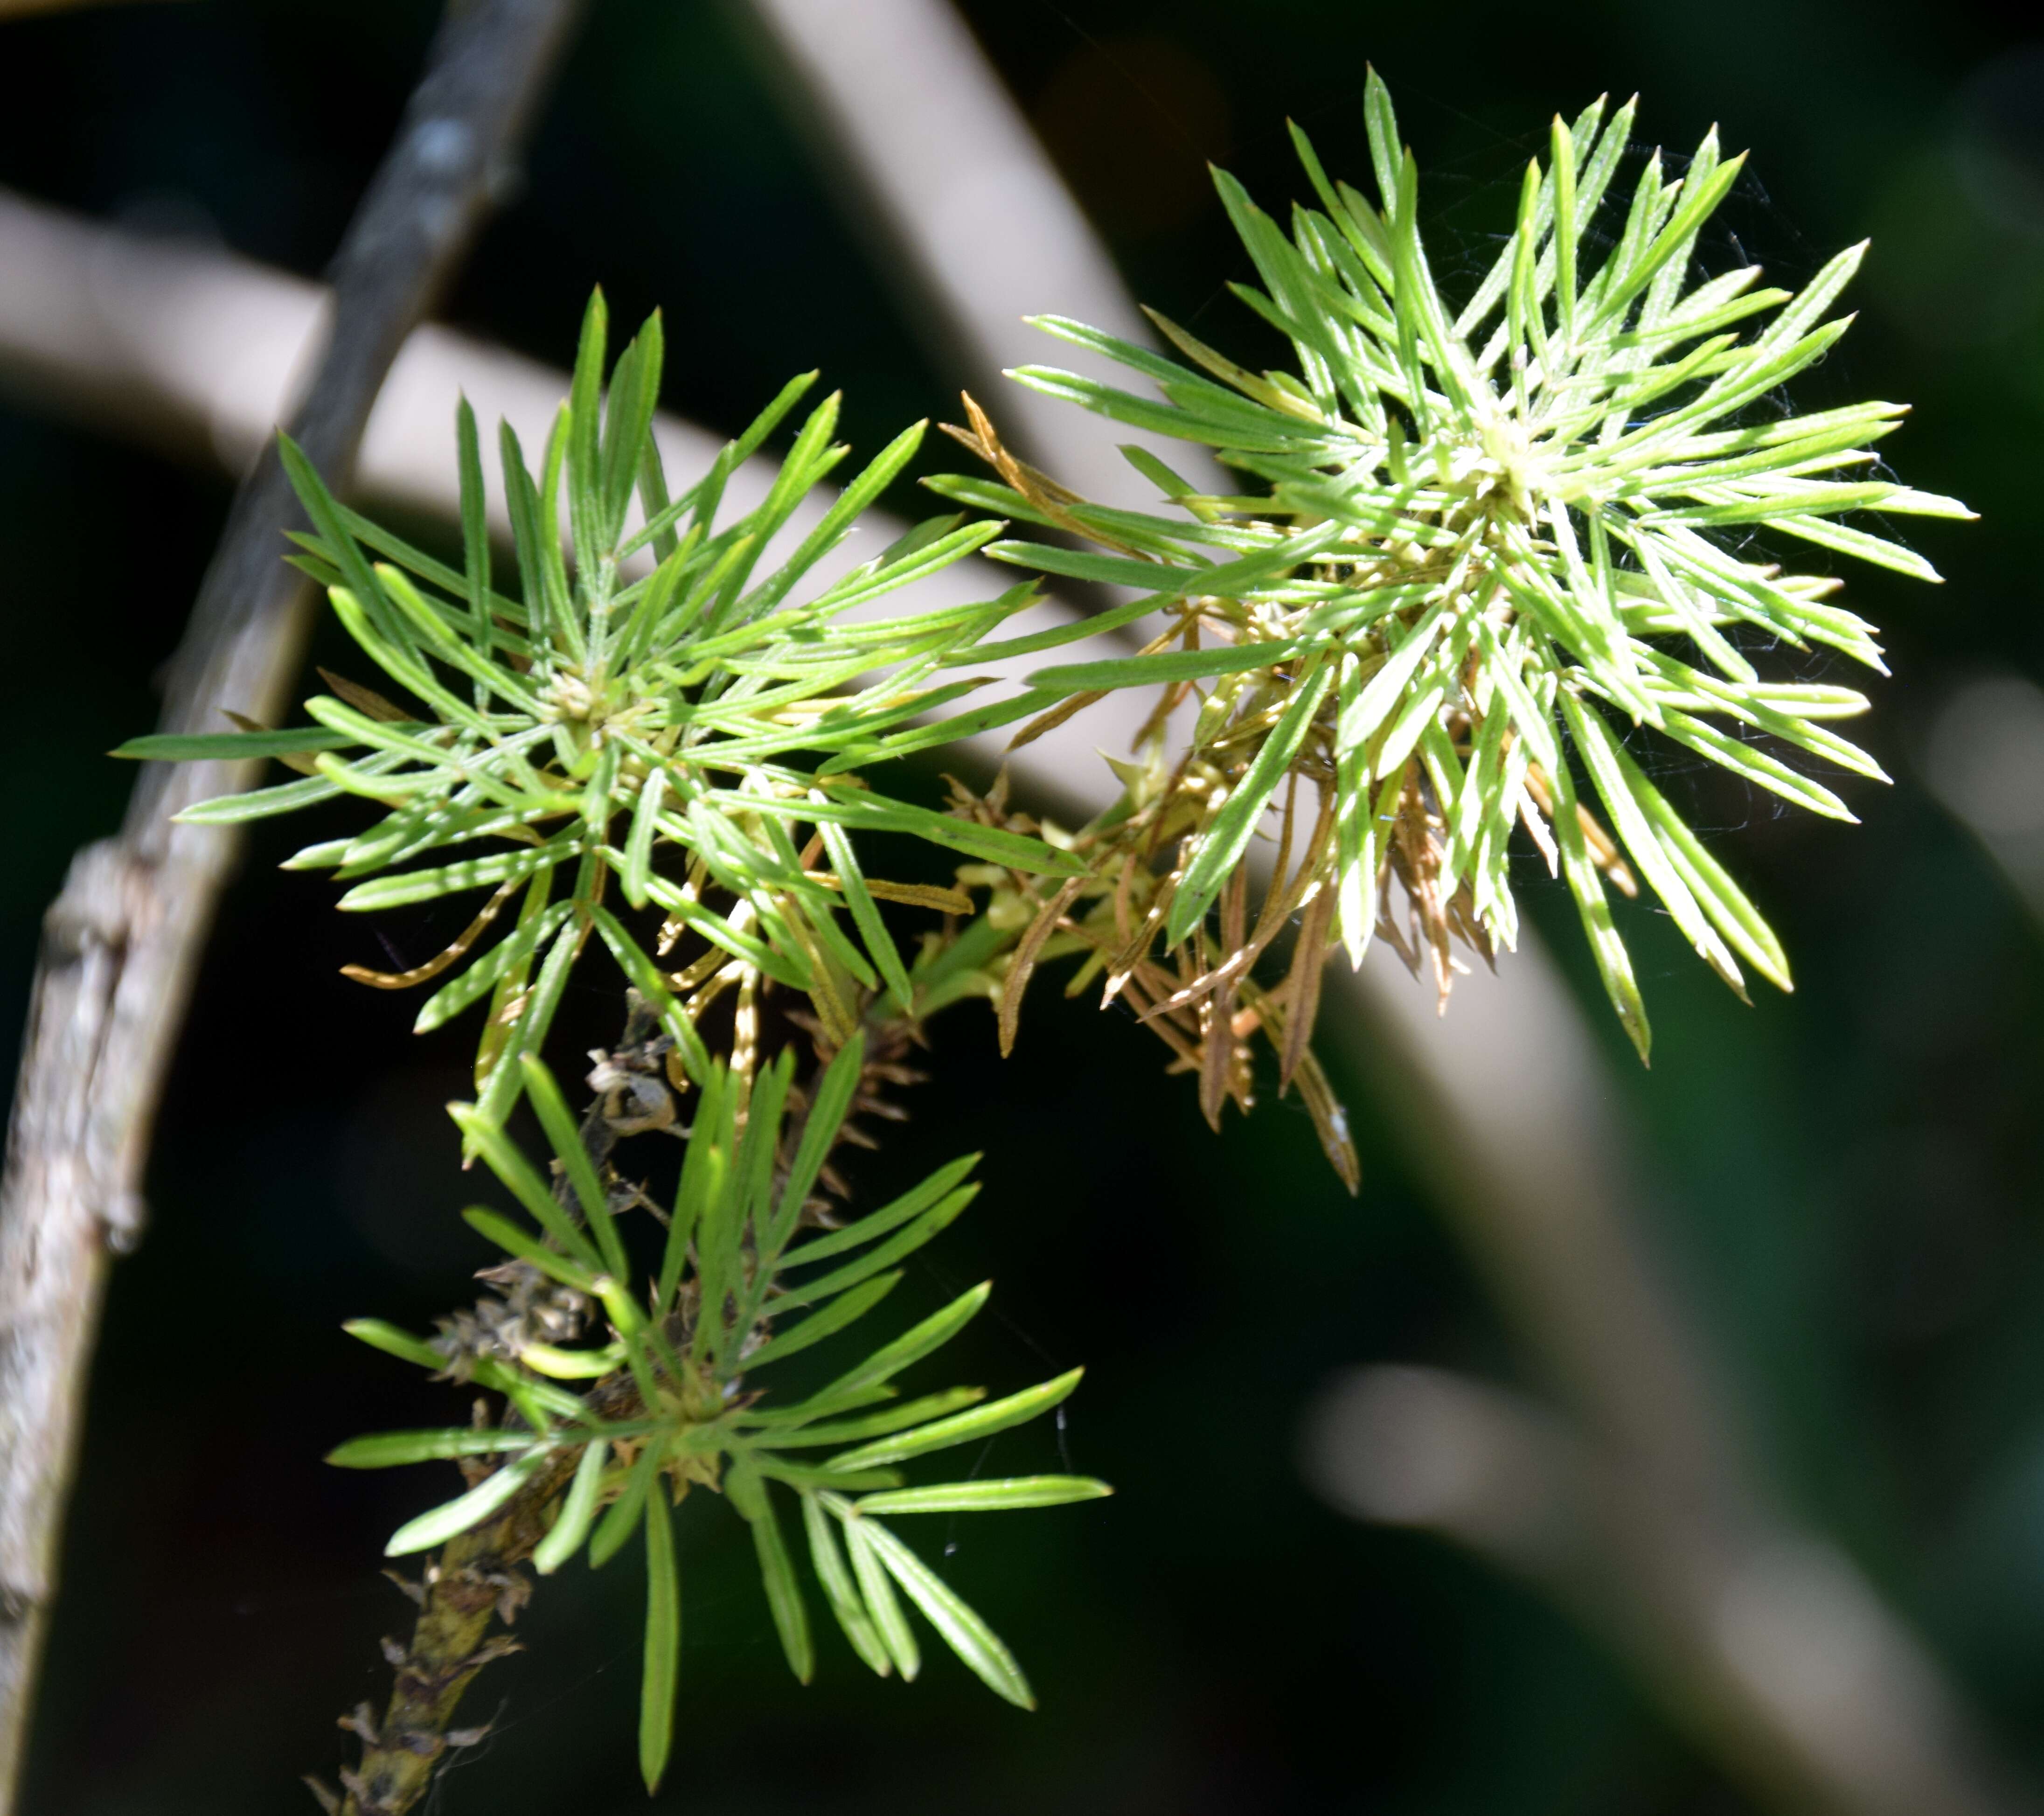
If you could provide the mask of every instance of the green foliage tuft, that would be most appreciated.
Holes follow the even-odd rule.
[[[1850,819],[1842,801],[1767,747],[1785,747],[1880,780],[1878,766],[1828,727],[1867,704],[1850,689],[1762,681],[1748,650],[1821,645],[1879,669],[1873,628],[1828,598],[1838,582],[1748,557],[1746,539],[1759,529],[1932,580],[1921,555],[1842,518],[1863,513],[1968,517],[1958,501],[1860,476],[1903,409],[1886,402],[1763,418],[1753,408],[1824,355],[1848,324],[1823,319],[1865,250],[1840,253],[1799,294],[1757,287],[1755,267],[1691,282],[1696,236],[1739,172],[1709,136],[1674,181],[1651,155],[1622,206],[1614,189],[1634,110],[1593,106],[1527,169],[1515,228],[1472,298],[1454,313],[1435,284],[1418,228],[1417,171],[1374,72],[1365,108],[1379,200],[1328,179],[1304,133],[1293,136],[1320,206],[1294,208],[1289,234],[1224,172],[1215,181],[1262,286],[1231,287],[1292,345],[1296,368],[1254,374],[1154,314],[1185,364],[1054,316],[1037,325],[1147,378],[1162,401],[1046,366],[1015,373],[1023,384],[1137,428],[1203,445],[1266,488],[1249,496],[1204,495],[1148,454],[1130,454],[1178,514],[1116,511],[1073,500],[1007,457],[984,424],[967,440],[1009,482],[936,482],[951,497],[1085,536],[1102,555],[1015,541],[987,552],[1049,572],[1143,588],[1127,618],[1162,609],[1171,624],[1142,656],[1032,674],[1038,701],[1162,684],[1201,703],[1193,747],[1178,771],[1199,797],[1157,925],[1168,951],[1204,927],[1253,834],[1293,779],[1311,783],[1334,810],[1312,839],[1297,899],[1331,890],[1336,933],[1357,963],[1381,924],[1415,965],[1428,946],[1445,994],[1451,935],[1489,955],[1517,936],[1509,850],[1520,822],[1573,890],[1611,999],[1645,1057],[1647,1019],[1604,893],[1643,877],[1698,952],[1736,989],[1742,961],[1785,989],[1786,959],[1766,924],[1625,748],[1635,726],[1814,812]],[[1415,927],[1408,945],[1382,898],[1393,877],[1408,893]],[[1578,799],[1571,749],[1616,839]]]
[[[340,505],[288,438],[283,459],[315,527],[298,556],[391,692],[343,682],[307,704],[316,725],[301,730],[136,739],[121,750],[129,757],[276,756],[297,761],[306,779],[197,805],[185,819],[238,822],[350,793],[385,810],[367,831],[300,851],[290,862],[352,884],[340,905],[359,912],[490,890],[477,920],[435,961],[404,973],[351,973],[383,988],[440,981],[417,1018],[422,1031],[486,1001],[476,1074],[485,1120],[498,1121],[517,1095],[518,1058],[540,1050],[574,959],[594,937],[655,1008],[697,1083],[709,1061],[693,1023],[708,1002],[748,976],[805,992],[834,1041],[850,1037],[860,992],[905,987],[905,967],[877,913],[854,847],[857,832],[899,832],[1021,870],[1068,871],[1073,861],[1032,838],[959,822],[875,793],[847,770],[847,753],[885,751],[891,731],[978,684],[932,680],[943,663],[1030,601],[1027,585],[984,603],[881,619],[866,609],[983,546],[1001,526],[941,519],[801,597],[797,591],[916,451],[923,425],[907,429],[851,480],[791,549],[778,553],[808,496],[843,461],[833,395],[803,419],[766,497],[748,513],[719,522],[728,481],[789,416],[815,377],[797,378],[692,486],[670,500],[651,425],[663,354],[657,314],[619,357],[605,392],[605,313],[599,292],[586,315],[574,381],[534,477],[509,425],[499,435],[504,490],[516,541],[518,597],[494,587],[474,420],[464,401],[459,418],[466,567],[452,570]],[[659,964],[606,896],[629,911],[655,907],[665,916],[659,950],[686,939],[699,961],[676,974]],[[801,847],[817,838],[836,868],[820,873]],[[635,490],[641,521],[626,533]]]
[[[882,1639],[907,1632],[898,1605],[877,1606],[871,1572],[898,1586],[970,1668],[1009,1701],[1033,1706],[1019,1667],[993,1631],[878,1516],[1014,1510],[1097,1499],[1110,1491],[1091,1478],[1050,1476],[906,1486],[895,1465],[982,1440],[1051,1411],[1075,1390],[1081,1370],[985,1404],[982,1389],[961,1387],[900,1403],[894,1379],[957,1335],[988,1298],[979,1285],[789,1405],[774,1405],[759,1391],[759,1373],[851,1328],[901,1280],[900,1263],[946,1227],[976,1195],[967,1156],[886,1206],[824,1234],[813,1234],[812,1188],[851,1107],[864,1057],[857,1037],[832,1060],[798,1127],[791,1115],[792,1053],[747,1081],[716,1061],[707,1069],[656,1278],[644,1296],[628,1285],[632,1268],[604,1186],[545,1066],[528,1058],[517,1068],[567,1189],[558,1197],[517,1147],[470,1106],[454,1107],[463,1132],[533,1222],[471,1210],[470,1223],[555,1291],[555,1305],[571,1315],[599,1309],[609,1328],[603,1344],[582,1349],[524,1341],[505,1357],[460,1358],[477,1380],[510,1392],[513,1409],[502,1427],[378,1434],[343,1444],[329,1460],[350,1468],[382,1468],[432,1459],[501,1457],[502,1463],[459,1495],[401,1526],[386,1549],[394,1557],[444,1545],[528,1492],[559,1495],[550,1527],[532,1553],[541,1573],[556,1572],[580,1551],[601,1565],[644,1526],[649,1573],[640,1754],[650,1786],[668,1757],[678,1673],[681,1590],[670,1507],[696,1487],[720,1491],[753,1531],[768,1607],[794,1673],[806,1682],[814,1666],[806,1599],[783,1534],[778,1503],[793,1494],[824,1597],[855,1652],[883,1676],[912,1657]],[[448,1349],[367,1324],[355,1329],[367,1342],[439,1370],[450,1365]],[[846,1571],[839,1535],[866,1565],[862,1576]],[[561,1377],[594,1381],[581,1395],[554,1384]]]

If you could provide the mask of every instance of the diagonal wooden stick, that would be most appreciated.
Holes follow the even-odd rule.
[[[140,1185],[156,1108],[207,931],[240,845],[225,829],[171,825],[169,817],[190,802],[246,785],[241,765],[145,767],[118,835],[80,851],[46,921],[0,1191],[0,1816],[13,1807],[38,1661],[57,1579],[57,1550],[109,1256],[133,1246],[144,1223]],[[566,44],[582,0],[471,0],[449,9],[397,137],[353,219],[334,265],[332,326],[310,388],[291,417],[292,432],[330,482],[345,482],[378,390],[406,336],[439,295],[498,196],[544,83]],[[174,732],[206,728],[228,707],[266,720],[281,708],[309,629],[308,589],[281,562],[281,532],[300,520],[272,444],[243,482],[169,674],[161,727]]]

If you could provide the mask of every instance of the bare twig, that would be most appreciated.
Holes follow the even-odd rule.
[[[1932,791],[1977,839],[2044,931],[2044,688],[2013,671],[1977,675],[1950,689],[1923,729],[1917,766]]]
[[[223,830],[171,826],[168,817],[189,802],[245,784],[240,766],[200,764],[144,770],[119,836],[81,851],[46,923],[0,1195],[0,1809],[10,1808],[25,1747],[28,1708],[56,1575],[56,1550],[109,1254],[133,1246],[143,1222],[140,1184],[156,1108],[202,946],[237,846]],[[352,221],[335,264],[333,329],[292,430],[316,465],[335,481],[345,480],[378,390],[406,336],[438,294],[503,184],[535,100],[579,9],[578,0],[476,0],[450,10],[394,145]],[[164,729],[199,730],[229,705],[260,719],[275,714],[297,668],[309,621],[303,589],[279,561],[281,531],[294,521],[294,505],[273,447],[267,447],[240,490],[167,681]]]
[[[380,1723],[366,1703],[339,1724],[357,1734],[363,1745],[359,1765],[340,1771],[340,1797],[309,1776],[305,1781],[327,1809],[340,1816],[402,1816],[427,1792],[450,1750],[481,1740],[487,1728],[464,1733],[451,1727],[456,1707],[478,1674],[490,1663],[522,1649],[509,1635],[489,1634],[493,1620],[513,1621],[530,1587],[521,1568],[546,1531],[545,1511],[561,1487],[566,1471],[555,1461],[515,1497],[509,1510],[458,1536],[446,1545],[417,1585],[393,1574],[399,1588],[417,1599],[419,1611],[408,1646],[386,1637],[383,1648],[395,1676],[393,1692]]]

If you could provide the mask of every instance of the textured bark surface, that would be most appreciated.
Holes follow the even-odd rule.
[[[392,1694],[380,1724],[366,1703],[341,1722],[363,1741],[359,1765],[341,1772],[342,1798],[309,1777],[306,1782],[326,1808],[351,1816],[404,1816],[426,1792],[448,1750],[479,1740],[486,1730],[459,1730],[451,1726],[461,1698],[485,1664],[521,1649],[507,1634],[490,1635],[492,1620],[513,1621],[530,1589],[521,1568],[548,1529],[544,1511],[564,1484],[574,1453],[563,1452],[563,1461],[543,1472],[501,1515],[450,1541],[416,1586],[398,1580],[421,1609],[409,1646],[386,1639],[385,1653],[396,1675]]]
[[[190,802],[248,785],[243,766],[198,764],[144,769],[119,835],[81,851],[46,922],[0,1188],[0,1816],[13,1806],[36,1672],[56,1580],[57,1553],[90,1358],[110,1256],[134,1245],[144,1221],[140,1188],[155,1113],[207,931],[238,848],[230,832],[168,823]],[[291,431],[331,483],[344,483],[376,392],[405,336],[436,299],[505,182],[532,105],[566,42],[581,0],[471,0],[451,8],[393,146],[353,220],[332,273],[336,301],[331,336]],[[273,446],[243,482],[167,681],[163,731],[225,730],[222,707],[274,722],[292,686],[309,628],[309,601],[296,574],[282,566],[282,532],[301,522]]]

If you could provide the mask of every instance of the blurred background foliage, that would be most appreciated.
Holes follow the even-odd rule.
[[[1785,935],[1801,988],[1742,1008],[1648,915],[1631,918],[1658,1041],[1647,1073],[1596,1011],[1662,1192],[1655,1242],[1700,1307],[1770,1465],[1799,1513],[1838,1539],[1930,1637],[2011,1749],[2044,1777],[2044,967],[2023,901],[1916,778],[1933,711],[1985,669],[2044,675],[2035,538],[2044,401],[2044,51],[1975,0],[1589,0],[1544,18],[1487,0],[1447,10],[1294,0],[970,0],[965,11],[1142,297],[1235,352],[1257,344],[1223,282],[1247,273],[1201,165],[1223,157],[1267,205],[1297,191],[1283,119],[1304,123],[1331,168],[1362,171],[1362,66],[1385,72],[1423,163],[1438,268],[1476,268],[1554,110],[1641,90],[1649,141],[1691,145],[1712,120],[1754,157],[1706,257],[1796,284],[1841,244],[1873,235],[1857,330],[1798,394],[1807,409],[1878,395],[1916,405],[1893,455],[1912,484],[1965,497],[1984,522],[1923,539],[1950,578],[1941,591],[1855,575],[1858,607],[1892,633],[1869,740],[1897,785],[1854,792],[1860,828],[1783,815],[1731,790],[1706,801],[1723,850]],[[1014,1645],[1043,1695],[1034,1718],[996,1703],[947,1658],[911,1691],[869,1677],[837,1646],[806,1691],[782,1669],[736,1522],[682,1521],[687,1655],[740,1661],[688,1672],[668,1804],[713,1810],[1705,1812],[1747,1807],[1596,1645],[1523,1589],[1432,1539],[1354,1526],[1312,1498],[1296,1464],[1300,1413],[1331,1372],[1370,1359],[1435,1361],[1510,1380],[1525,1365],[1355,1080],[1364,1195],[1346,1199],[1291,1102],[1212,1138],[1141,1030],[1045,994],[1005,1065],[988,1016],[959,1012],[905,1131],[858,1170],[878,1192],[967,1147],[987,1149],[989,1191],[913,1280],[924,1306],[989,1273],[999,1281],[969,1377],[1001,1385],[1088,1362],[1061,1433],[1003,1438],[1000,1473],[1058,1462],[1116,1480],[1115,1502],[958,1537],[944,1567]],[[409,1002],[348,985],[338,966],[390,958],[259,839],[215,940],[163,1121],[145,1244],[114,1276],[28,1806],[52,1816],[309,1809],[294,1775],[336,1756],[333,1715],[381,1684],[376,1641],[406,1611],[373,1568],[383,1535],[428,1494],[421,1476],[344,1476],[317,1457],[344,1435],[459,1415],[456,1399],[347,1341],[340,1319],[371,1311],[423,1324],[488,1257],[452,1214],[467,1196],[439,1104],[464,1092],[464,1031],[411,1039]],[[740,17],[701,0],[600,0],[534,144],[524,193],[490,230],[445,315],[559,366],[594,281],[622,321],[667,310],[669,408],[730,432],[794,369],[820,364],[867,451],[913,416],[955,414],[942,363],[756,58]],[[394,125],[438,10],[426,0],[202,0],[13,21],[0,37],[0,181],[36,198],[317,274]],[[114,827],[131,776],[100,753],[154,721],[152,675],[175,641],[229,498],[229,482],[0,402],[0,769],[13,777],[0,893],[0,1039],[13,1050],[41,912],[75,846]],[[532,1650],[483,1680],[498,1734],[444,1780],[440,1811],[633,1809],[634,1583],[580,1573],[544,1590],[521,1629]],[[607,1037],[617,1006],[593,978],[563,1018],[563,1055]],[[1562,928],[1566,899],[1528,872],[1533,918]],[[390,935],[404,963],[440,943],[425,920]]]

